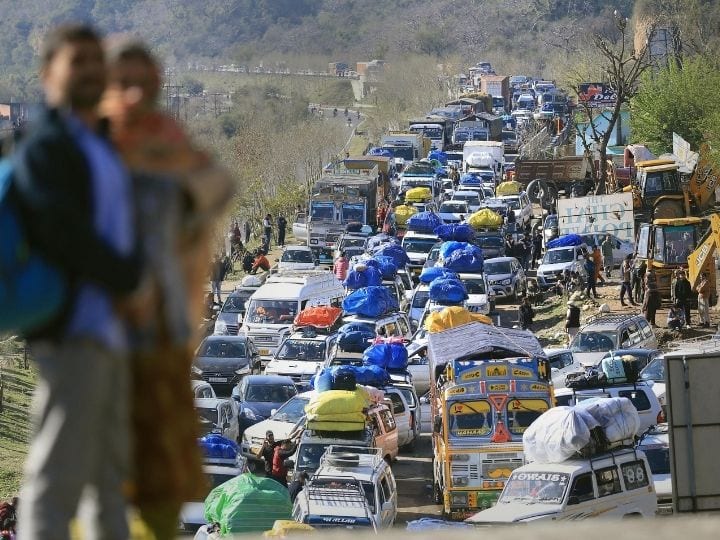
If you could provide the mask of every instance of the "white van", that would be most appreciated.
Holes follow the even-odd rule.
[[[247,311],[240,332],[252,338],[259,352],[262,361],[266,362],[270,360],[278,347],[290,333],[295,316],[305,308],[313,306],[339,306],[345,294],[342,284],[332,273],[325,271],[283,271],[270,277],[250,298],[247,303]]]
[[[393,526],[397,515],[397,485],[390,467],[383,458],[382,450],[377,448],[349,447],[330,446],[323,456],[316,473],[306,484],[295,500],[293,507],[293,519],[300,523],[305,523],[317,528],[339,527],[344,528],[355,528],[388,529]]]
[[[596,517],[607,518],[654,517],[657,509],[657,499],[654,491],[651,470],[643,451],[631,449],[622,449],[598,455],[588,459],[573,459],[558,463],[530,463],[514,470],[507,482],[495,506],[480,512],[465,520],[473,524],[523,523],[545,520],[578,520]]]
[[[337,338],[337,334],[328,334],[319,333],[311,328],[306,328],[293,333],[283,341],[270,362],[265,366],[265,375],[283,375],[291,377],[295,383],[308,382],[330,357],[331,350]]]

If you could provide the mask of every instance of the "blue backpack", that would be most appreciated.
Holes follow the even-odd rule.
[[[13,176],[13,169],[10,161],[6,159],[0,161],[0,230],[2,234],[0,241],[0,333],[9,331],[23,333],[31,332],[38,329],[52,320],[59,312],[66,298],[67,290],[65,279],[58,270],[46,262],[28,243],[25,232],[18,216],[18,210],[10,192]]]

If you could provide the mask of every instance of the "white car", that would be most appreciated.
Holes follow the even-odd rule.
[[[318,333],[311,329],[303,329],[292,334],[284,340],[274,355],[272,360],[266,365],[264,374],[269,375],[282,375],[290,377],[296,383],[307,383],[325,362],[336,339],[335,333],[330,335]]]
[[[458,201],[467,203],[470,213],[477,212],[481,207],[481,201],[480,196],[477,191],[467,190],[458,190],[453,193],[452,198],[450,202],[454,202]]]
[[[463,273],[459,275],[461,280],[466,286],[468,297],[465,302],[467,309],[472,312],[488,315],[494,311],[495,303],[495,291],[488,285],[487,280],[483,274],[467,274]]]
[[[421,283],[414,289],[410,303],[408,313],[409,318],[414,327],[417,327],[427,304],[429,300],[429,285]]]
[[[195,398],[194,403],[195,409],[200,418],[201,430],[202,435],[206,435],[210,433],[217,433],[228,439],[234,441],[238,441],[239,435],[239,423],[238,416],[239,412],[236,404],[234,400],[226,398]]]
[[[587,252],[587,246],[583,244],[579,246],[571,246],[551,248],[547,250],[537,270],[537,281],[540,288],[546,289],[554,286],[563,275],[566,270],[573,272],[578,272],[583,280],[587,278],[587,273],[584,267],[584,253]]]
[[[651,470],[658,503],[658,514],[672,514],[672,486],[670,466],[669,441],[668,424],[659,424],[645,433],[640,439],[637,448],[645,453],[647,459]]]
[[[508,195],[497,197],[496,198],[504,203],[515,215],[515,222],[522,227],[529,226],[533,218],[533,212],[532,205],[526,193],[522,192],[517,195]]]
[[[285,248],[278,263],[278,270],[313,270],[316,266],[316,261],[313,253],[310,247],[299,245],[292,245]]]
[[[419,233],[412,231],[408,231],[403,238],[401,244],[411,262],[407,266],[414,276],[419,275],[427,259],[428,254],[433,247],[440,239],[435,235]]]
[[[551,365],[551,376],[553,385],[555,389],[565,388],[565,382],[568,374],[584,371],[584,366],[578,361],[574,359],[573,352],[568,348],[558,349],[549,348],[544,350]]]
[[[657,397],[663,409],[666,405],[666,391],[665,370],[664,359],[661,357],[656,357],[641,370],[639,379],[651,385],[653,392]]]
[[[583,242],[589,246],[597,245],[602,249],[602,244],[608,234],[610,235],[613,242],[613,267],[619,267],[622,261],[629,255],[634,255],[634,243],[624,240],[623,240],[612,234],[608,233],[605,234],[584,234],[580,235],[583,240]]]
[[[438,214],[444,223],[458,223],[469,216],[470,213],[467,201],[453,200],[442,202],[439,208]]]

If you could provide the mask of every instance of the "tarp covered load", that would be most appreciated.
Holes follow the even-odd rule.
[[[478,247],[469,243],[466,247],[460,250],[453,251],[449,256],[444,259],[443,263],[444,267],[459,273],[482,273],[483,269],[483,259],[482,250]]]
[[[429,298],[433,301],[442,304],[457,304],[462,302],[468,298],[467,290],[463,282],[457,279],[439,278],[431,281],[429,288]]]
[[[459,183],[462,185],[479,185],[482,183],[482,179],[480,176],[469,173],[466,173],[461,175]]]
[[[488,208],[483,208],[469,216],[467,220],[468,224],[476,230],[491,228],[499,228],[504,222],[503,217],[492,210]]]
[[[407,230],[425,234],[433,234],[436,228],[437,228],[443,224],[442,220],[439,215],[432,212],[422,212],[412,215],[407,222]]]
[[[270,478],[256,476],[251,473],[245,473],[231,479],[212,490],[205,499],[204,508],[204,515],[207,523],[219,523],[221,535],[264,531],[270,529],[276,520],[291,520],[292,505],[287,488]]]
[[[446,153],[442,151],[434,150],[428,153],[427,158],[431,160],[436,160],[442,165],[448,165],[448,157]]]
[[[263,283],[260,277],[253,275],[245,275],[241,281],[241,287],[260,287]]]
[[[342,314],[342,309],[337,307],[327,306],[317,306],[304,309],[294,318],[294,325],[299,327],[306,326],[313,326],[319,328],[328,328],[333,326],[339,319]]]
[[[359,289],[365,287],[382,285],[382,276],[381,271],[377,268],[361,263],[356,265],[354,269],[349,272],[343,284],[347,289]]]
[[[432,198],[432,194],[430,188],[426,187],[416,187],[408,190],[405,194],[405,202],[429,202]]]
[[[386,288],[381,286],[372,286],[355,290],[343,300],[343,310],[347,313],[352,314],[356,314],[368,317],[378,317],[387,312],[393,310],[397,310],[399,306],[396,298],[392,296]]]
[[[374,256],[384,256],[391,257],[394,261],[398,269],[403,268],[410,262],[409,258],[403,247],[395,243],[386,243],[374,250]]]
[[[418,212],[416,208],[412,206],[408,205],[399,205],[394,209],[396,225],[402,227],[406,226],[407,222],[410,217]]]
[[[439,251],[439,256],[443,258],[447,258],[452,252],[465,249],[469,245],[467,242],[457,241],[446,241],[441,244]]]
[[[460,306],[451,306],[429,314],[425,321],[425,329],[431,333],[435,333],[443,331],[473,322],[477,322],[490,325],[492,324],[491,319],[485,315],[477,313],[473,313]]]
[[[364,389],[357,387],[355,391],[331,390],[316,394],[305,407],[307,426],[310,429],[325,431],[356,431],[364,428],[366,420],[365,410],[370,406],[370,397]],[[338,371],[332,375],[337,378]]]
[[[385,233],[380,233],[373,236],[368,239],[366,249],[369,251],[373,251],[379,249],[383,244],[392,243],[397,243],[398,241],[396,237],[389,235]]]
[[[441,266],[437,266],[433,267],[428,267],[423,269],[419,277],[420,282],[426,284],[430,283],[434,280],[438,278],[459,279],[459,275],[457,273],[447,269]]]
[[[567,234],[551,240],[547,244],[547,248],[554,248],[565,247],[578,246],[583,243],[582,237],[576,234]]]
[[[406,369],[408,361],[408,353],[403,343],[379,343],[373,345],[366,350],[363,357],[363,362],[367,364],[376,366],[393,371],[400,371]]]
[[[526,457],[531,461],[550,463],[558,463],[569,459],[577,454],[590,455],[607,450],[622,444],[631,444],[640,427],[640,420],[637,411],[628,398],[598,398],[584,401],[573,407],[558,407],[550,409],[533,422],[523,434],[523,443]]]
[[[501,182],[496,188],[496,193],[497,197],[511,195],[516,195],[520,193],[522,186],[519,182],[514,180],[510,181]]]
[[[374,324],[368,323],[353,322],[345,324],[338,329],[338,333],[337,344],[340,350],[347,352],[362,353],[369,346],[371,341],[376,337],[375,327]]]
[[[199,439],[199,445],[206,459],[212,459],[235,460],[240,452],[240,449],[236,442],[217,434],[210,434]]]
[[[381,255],[377,255],[367,261],[368,266],[370,263],[377,264],[377,268],[380,272],[383,280],[394,280],[397,274],[398,268],[393,257]]]
[[[475,236],[475,231],[470,225],[462,223],[457,224],[445,224],[441,225],[434,230],[434,234],[444,241],[450,241],[469,242],[473,240]]]

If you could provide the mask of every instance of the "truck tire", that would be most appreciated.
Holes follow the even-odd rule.
[[[544,180],[540,179],[535,179],[528,183],[526,190],[528,197],[532,203],[542,204],[542,201],[545,197],[545,195],[548,191],[548,184]]]

